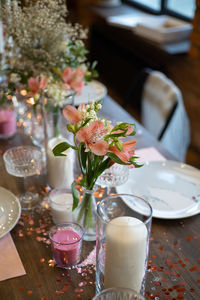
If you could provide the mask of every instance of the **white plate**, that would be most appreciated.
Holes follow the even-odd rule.
[[[93,101],[98,101],[102,99],[106,96],[107,92],[107,90],[105,86],[101,83],[95,80],[94,80],[90,82],[89,82],[84,86],[82,90],[81,95],[77,96],[76,94],[75,99],[75,105],[77,106],[82,103],[87,104],[87,103],[91,103]]]
[[[151,162],[146,162],[144,166],[140,168],[130,170],[128,181],[123,185],[116,187],[117,193],[122,194],[122,193],[131,194],[141,197],[148,201],[152,205],[153,211],[153,217],[165,219],[177,219],[192,216],[200,213],[200,170],[197,169],[186,164],[173,161],[153,161]],[[133,204],[129,201],[124,200],[129,207],[133,209]]]
[[[13,229],[20,217],[21,213],[21,206],[19,201],[17,197],[12,193],[6,189],[2,187],[0,187],[0,238]]]

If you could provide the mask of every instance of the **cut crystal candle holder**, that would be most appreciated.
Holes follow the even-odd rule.
[[[104,290],[95,296],[92,300],[129,300],[145,300],[145,299],[142,295],[131,289],[123,288],[111,288]]]

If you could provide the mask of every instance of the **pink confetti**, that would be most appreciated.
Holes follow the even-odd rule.
[[[86,266],[89,265],[95,265],[96,261],[96,246],[87,257],[79,266],[80,267]]]

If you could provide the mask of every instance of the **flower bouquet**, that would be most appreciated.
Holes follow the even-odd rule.
[[[97,114],[99,110],[102,106],[101,101],[86,105],[80,105],[77,110],[75,107],[68,105],[64,108],[63,113],[66,119],[71,123],[67,125],[68,132],[69,131],[74,135],[74,144],[72,145],[66,142],[58,144],[53,150],[54,156],[63,156],[65,151],[69,148],[74,149],[77,153],[80,169],[82,174],[82,178],[80,184],[86,191],[82,200],[79,206],[78,216],[77,221],[82,223],[88,232],[93,228],[94,233],[95,231],[94,227],[95,225],[94,211],[92,211],[92,191],[96,182],[98,177],[108,168],[114,163],[126,165],[130,168],[140,167],[135,160],[137,159],[134,153],[136,142],[135,140],[130,140],[122,141],[128,137],[134,136],[136,132],[136,128],[135,124],[131,124],[124,122],[119,123],[113,127],[111,121],[107,121],[98,117]],[[79,203],[79,198],[73,182],[72,187],[73,201],[73,210],[76,209]]]
[[[10,93],[14,94],[23,91],[23,96],[31,97],[34,104],[38,104],[41,94],[46,98],[45,105],[48,109],[56,110],[64,106],[65,99],[75,93],[80,94],[84,84],[92,78],[98,76],[95,68],[96,62],[90,64],[87,60],[87,51],[83,41],[87,36],[87,30],[83,29],[80,24],[71,24],[68,20],[69,13],[66,4],[66,0],[60,0],[56,1],[52,0],[23,1],[23,5],[19,5],[19,1],[11,0],[5,0],[3,5],[0,8],[0,18],[4,24],[5,32],[5,45],[1,60],[1,70],[6,78],[7,86],[6,96]],[[6,99],[5,92],[1,98]]]

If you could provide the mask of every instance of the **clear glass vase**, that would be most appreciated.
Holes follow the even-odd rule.
[[[98,293],[105,289],[113,287],[120,287],[133,289],[138,293],[144,294],[145,288],[145,275],[147,267],[149,244],[149,239],[151,227],[152,213],[152,209],[148,202],[139,197],[127,194],[116,194],[105,198],[98,204],[97,213],[97,218],[96,265],[96,291]],[[112,206],[117,207],[125,206],[126,201],[131,201],[133,208],[132,210],[128,209],[123,210],[119,209],[115,209],[115,214],[113,214]]]
[[[62,112],[60,107],[57,107],[51,110],[47,115],[47,120],[49,126],[50,124],[51,128],[50,137],[61,137],[62,135]]]
[[[35,106],[37,107],[32,107],[31,112],[31,132],[30,134],[32,138],[33,144],[40,147],[40,148],[44,148],[44,142],[46,138],[47,140],[46,142],[50,139],[54,137],[61,137],[62,135],[62,115],[61,108],[57,108],[48,110],[40,104],[39,104]]]
[[[94,189],[90,190],[84,189],[84,194],[80,197],[82,198],[80,203],[77,209],[76,216],[77,222],[81,225],[82,225],[85,231],[84,235],[83,240],[88,241],[95,241],[96,239],[96,217],[97,207],[96,200],[94,194],[96,191],[95,187]]]

